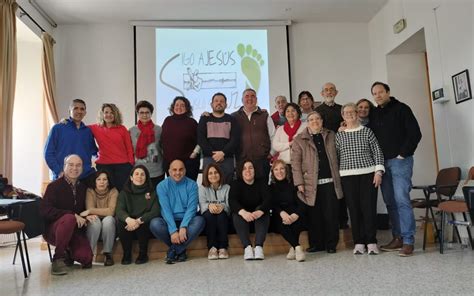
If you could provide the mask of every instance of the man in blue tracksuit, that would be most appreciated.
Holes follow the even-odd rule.
[[[50,131],[45,145],[44,154],[45,160],[52,173],[53,181],[61,176],[63,170],[65,157],[74,154],[78,155],[83,161],[83,173],[78,177],[82,180],[86,178],[95,171],[91,166],[91,159],[93,155],[97,155],[97,148],[91,131],[82,121],[86,114],[86,105],[84,101],[80,99],[74,99],[69,108],[70,117],[63,123],[61,122],[54,125]]]
[[[186,172],[184,164],[181,160],[175,160],[171,162],[169,170],[169,177],[158,184],[157,189],[158,198],[161,210],[161,217],[152,219],[150,223],[150,229],[156,238],[160,239],[169,246],[166,259],[166,264],[171,264],[176,261],[181,262],[187,260],[186,250],[187,246],[202,232],[205,224],[204,217],[196,215],[198,203],[198,187],[195,181],[185,176]]]

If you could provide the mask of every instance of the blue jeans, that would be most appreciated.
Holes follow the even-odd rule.
[[[156,238],[162,240],[169,248],[174,247],[176,254],[181,254],[186,251],[187,246],[201,233],[205,225],[205,219],[201,216],[194,216],[191,220],[187,228],[187,239],[185,243],[181,244],[172,244],[171,240],[171,236],[168,230],[168,226],[165,220],[161,217],[153,218],[150,223],[150,230]],[[178,229],[181,221],[176,221]]]
[[[385,167],[386,171],[383,177],[381,188],[383,196],[392,225],[392,233],[394,237],[402,237],[404,244],[414,245],[414,237],[416,228],[414,215],[410,200],[410,193],[412,186],[411,180],[413,171],[413,156],[410,156],[403,159],[394,158],[385,160]]]

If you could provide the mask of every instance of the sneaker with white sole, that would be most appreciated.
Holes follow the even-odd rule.
[[[262,260],[264,259],[264,255],[263,248],[260,246],[256,246],[254,250],[255,258],[257,260]]]
[[[353,250],[353,254],[356,255],[361,255],[365,253],[365,245],[363,244],[356,244]]]
[[[226,248],[222,248],[218,250],[218,258],[221,259],[227,259],[229,258],[229,254]]]
[[[295,248],[291,247],[290,247],[289,251],[286,257],[287,260],[294,260],[296,259]]]
[[[295,249],[295,257],[296,261],[300,262],[305,261],[305,254],[304,249],[300,246],[296,246]]]
[[[244,260],[251,260],[255,259],[254,253],[253,249],[251,245],[248,245],[244,250]]]
[[[377,244],[368,244],[367,247],[369,256],[370,255],[378,255],[379,253],[379,248],[378,250]]]
[[[209,249],[208,256],[208,260],[217,260],[218,258],[218,252],[216,248],[215,247],[211,247],[213,248]]]

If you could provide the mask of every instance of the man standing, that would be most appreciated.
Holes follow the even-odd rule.
[[[40,214],[45,220],[45,231],[44,236],[47,242],[55,246],[55,252],[52,263],[51,274],[56,275],[62,275],[67,274],[66,264],[71,266],[75,260],[82,264],[83,268],[90,268],[92,265],[93,254],[85,232],[87,220],[79,215],[85,210],[86,186],[78,180],[83,170],[83,163],[81,159],[78,155],[68,155],[64,161],[64,170],[62,176],[48,185],[44,196],[40,204]]]
[[[255,90],[249,88],[243,91],[242,98],[243,106],[231,115],[236,118],[241,130],[241,136],[239,153],[238,158],[239,161],[246,159],[252,160],[255,166],[255,170],[256,178],[262,178],[268,182],[268,178],[270,170],[270,165],[269,160],[271,157],[271,141],[275,131],[275,127],[273,121],[267,112],[260,109],[257,105],[257,98]]]
[[[227,97],[222,93],[217,93],[212,96],[211,105],[213,112],[208,116],[201,116],[198,126],[198,143],[202,150],[203,154],[203,168],[205,168],[211,163],[217,163],[222,170],[224,175],[225,183],[229,185],[233,178],[235,165],[234,155],[237,153],[240,133],[236,119],[225,112],[227,105]]]
[[[272,119],[276,128],[279,126],[283,125],[286,121],[286,116],[285,118],[284,110],[288,102],[286,97],[282,95],[280,95],[275,98],[275,106],[276,110],[271,116]]]
[[[83,171],[80,177],[81,181],[95,171],[91,166],[91,160],[92,156],[97,154],[97,148],[91,131],[82,121],[86,114],[86,105],[84,101],[80,99],[74,99],[69,108],[69,112],[70,116],[65,123],[58,123],[53,126],[48,136],[44,151],[45,160],[53,175],[53,180],[58,179],[62,172],[65,157],[72,154],[77,154],[83,161]]]
[[[337,133],[340,126],[343,120],[341,112],[342,106],[336,103],[335,102],[335,97],[337,96],[338,92],[334,83],[328,82],[322,86],[321,94],[323,101],[315,110],[320,113],[323,118],[323,125],[324,127]],[[345,198],[339,199],[339,225],[340,229],[348,229],[348,216],[346,203]]]
[[[195,181],[185,176],[186,172],[184,164],[181,160],[173,160],[170,165],[168,178],[158,184],[157,188],[158,198],[160,204],[162,217],[152,219],[150,223],[150,229],[154,236],[167,244],[169,248],[167,252],[166,261],[167,264],[173,264],[175,261],[182,262],[187,260],[186,250],[187,246],[202,232],[205,224],[204,217],[196,215],[198,202],[198,187]]]
[[[381,188],[383,196],[392,225],[393,240],[380,248],[385,251],[393,251],[400,250],[399,255],[404,257],[412,255],[414,249],[415,221],[409,193],[412,187],[413,155],[422,136],[418,123],[411,109],[405,104],[390,96],[390,89],[387,84],[380,82],[374,82],[371,88],[372,95],[378,106],[371,112],[369,125],[376,135],[384,155],[386,172],[383,177]]]

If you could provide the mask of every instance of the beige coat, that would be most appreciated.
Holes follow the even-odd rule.
[[[298,197],[306,204],[310,206],[314,206],[316,199],[319,164],[318,154],[314,143],[312,137],[307,128],[294,139],[291,150],[291,161],[294,184],[295,186],[304,185],[304,195],[298,191]],[[329,162],[331,174],[334,181],[335,190],[338,200],[343,197],[341,182],[339,172],[337,156],[335,145],[335,132],[323,128],[321,132],[323,137]]]

